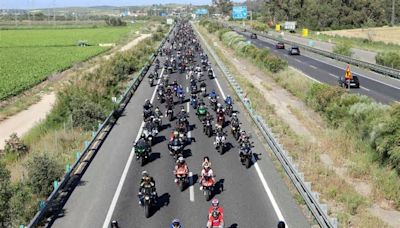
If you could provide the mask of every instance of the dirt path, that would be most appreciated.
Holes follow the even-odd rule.
[[[4,149],[5,141],[12,133],[16,133],[19,137],[30,130],[33,126],[45,118],[46,116],[51,110],[56,101],[56,92],[51,92],[51,93],[43,95],[38,103],[32,105],[26,109],[0,122],[0,150]],[[112,53],[99,58],[110,59],[115,53],[125,51],[130,49],[136,45],[142,40],[151,36],[151,34],[143,34],[131,41],[126,44]],[[74,74],[77,69],[73,68],[67,70],[60,73],[56,78],[66,78]],[[100,63],[97,61],[98,63],[85,70],[91,72],[98,68]]]
[[[41,100],[37,103],[31,106],[27,109],[1,122],[0,123],[0,149],[3,149],[5,144],[5,140],[9,138],[12,133],[17,133],[18,136],[20,136],[27,132],[37,123],[44,119],[51,110],[56,100],[56,92],[51,92],[50,94],[46,94],[42,96]]]

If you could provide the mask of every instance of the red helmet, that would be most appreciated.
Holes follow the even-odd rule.
[[[216,207],[219,206],[219,202],[218,199],[213,199],[212,202],[212,206]]]

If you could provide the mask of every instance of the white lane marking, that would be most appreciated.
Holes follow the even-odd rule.
[[[259,177],[266,192],[276,213],[279,220],[281,221],[285,221],[285,220],[275,199],[260,169],[257,162],[255,162],[254,165],[255,168]],[[286,223],[286,227],[288,228],[288,226]]]
[[[189,113],[190,107],[189,101],[187,104],[187,113]]]
[[[321,83],[321,82],[314,78],[312,78],[312,77],[297,69],[291,66],[289,66],[292,70],[296,71],[304,76],[317,83]]]
[[[215,78],[215,81],[219,89],[224,100],[226,99],[225,95],[223,91],[217,78],[213,77]]]
[[[118,199],[122,190],[122,188],[126,178],[134,156],[134,149],[133,147],[129,157],[124,169],[113,198],[102,227],[104,228],[108,228],[111,221],[111,218],[115,209]],[[152,96],[150,102],[153,103],[157,89],[161,80],[164,71],[164,67],[160,74],[160,78],[158,81]],[[138,140],[141,134],[144,125],[144,121],[142,121],[142,123],[138,132],[135,142]]]
[[[273,195],[259,167],[257,162],[253,162],[261,182],[267,194],[274,209],[277,216],[280,221],[285,221],[285,220]],[[216,83],[225,101],[225,95],[217,79],[215,78]],[[286,227],[288,228],[287,224]]]
[[[318,68],[312,65],[308,65],[312,68],[315,69],[316,69]]]
[[[189,87],[186,87],[186,93],[189,93]]]
[[[370,91],[371,90],[365,87],[361,87],[360,85],[360,88],[366,90],[366,91]]]
[[[191,172],[189,172],[189,182],[190,186],[189,189],[190,201],[193,202],[195,201],[194,196],[194,192],[193,177],[193,173]]]
[[[339,77],[331,73],[329,73],[329,75],[335,78],[337,78]]]

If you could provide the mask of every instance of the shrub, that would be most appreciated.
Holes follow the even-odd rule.
[[[28,161],[27,167],[30,186],[34,193],[40,196],[46,196],[50,194],[53,190],[53,181],[59,180],[63,173],[63,166],[57,162],[57,160],[53,157],[52,157],[45,153],[41,153],[43,154],[38,154],[34,155],[30,161]]]
[[[379,52],[375,57],[377,64],[398,69],[400,69],[400,53],[394,52]]]
[[[334,46],[333,50],[333,54],[334,53],[342,55],[351,57],[353,53],[352,53],[351,49],[351,45],[348,43],[338,43]]]
[[[12,196],[12,190],[10,182],[10,173],[2,162],[0,162],[0,227],[10,227],[11,217],[10,199]]]
[[[306,98],[306,103],[316,111],[320,112],[324,112],[328,105],[335,100],[339,99],[342,94],[345,93],[343,89],[337,87],[333,87],[325,84],[319,83],[315,83],[313,84],[312,84],[311,88],[308,92]]]
[[[27,224],[34,215],[37,209],[37,205],[35,201],[33,200],[33,196],[32,191],[27,184],[23,183],[18,183],[13,187],[13,191],[14,193],[11,199],[10,200],[11,209],[12,213],[12,219],[13,227],[17,227],[21,224]]]
[[[18,134],[15,133],[11,134],[9,139],[5,141],[4,152],[7,153],[15,153],[19,156],[28,152],[28,148],[17,135]]]

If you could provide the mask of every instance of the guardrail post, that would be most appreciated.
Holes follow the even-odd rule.
[[[39,200],[39,204],[38,207],[39,205],[39,210],[41,210],[45,207],[46,203],[45,201],[41,200],[40,202]]]
[[[96,135],[96,132],[94,131],[92,131],[92,137],[93,139]]]
[[[71,170],[71,165],[70,164],[66,164],[66,173],[69,173]]]
[[[53,183],[53,187],[55,191],[59,186],[59,183],[56,179]]]
[[[76,160],[79,160],[81,155],[81,153],[80,152],[76,152]]]
[[[87,148],[89,146],[90,142],[91,141],[84,141],[85,148]]]

